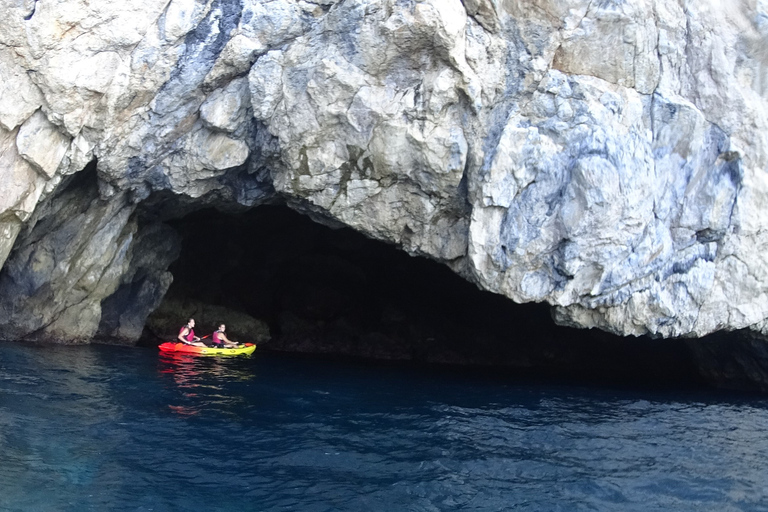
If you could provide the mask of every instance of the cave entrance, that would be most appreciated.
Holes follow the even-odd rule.
[[[596,331],[576,330],[554,325],[546,304],[516,304],[501,296],[482,291],[437,262],[410,256],[393,246],[370,239],[348,228],[331,229],[282,206],[261,206],[243,213],[229,214],[211,210],[198,211],[168,223],[183,236],[181,256],[169,268],[175,279],[159,308],[148,319],[144,340],[173,335],[188,315],[197,319],[199,334],[209,334],[218,322],[224,322],[232,340],[260,342],[260,350],[396,361],[445,364],[498,369],[520,375],[615,379],[660,383],[696,381],[697,374],[684,343],[669,340],[627,339]]]

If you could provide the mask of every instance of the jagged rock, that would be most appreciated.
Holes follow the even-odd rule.
[[[178,257],[181,246],[180,237],[174,230],[163,224],[155,223],[140,229],[127,257],[130,262],[127,270],[122,276],[120,286],[113,294],[103,300],[101,304],[101,318],[96,336],[98,340],[131,344],[141,337],[147,318],[160,304],[173,280],[173,276],[166,269]]]
[[[234,80],[224,87],[213,92],[201,106],[200,113],[203,120],[209,127],[232,133],[247,122],[246,115],[250,100],[248,92],[248,83],[246,79],[242,78]]]
[[[110,237],[118,240],[132,209],[163,209],[157,197],[173,197],[191,208],[253,206],[275,199],[328,224],[346,226],[442,262],[481,287],[520,301],[552,304],[559,323],[600,328],[623,335],[701,336],[714,331],[756,327],[768,317],[768,179],[768,21],[765,3],[666,0],[614,2],[579,0],[424,0],[404,3],[393,0],[301,1],[180,0],[98,4],[74,1],[61,3],[13,4],[0,22],[0,72],[7,78],[0,103],[2,178],[19,184],[0,204],[0,256],[7,252],[17,232],[16,251],[2,272],[5,280],[37,275],[26,262],[34,254],[44,262],[42,246],[34,248],[24,214],[67,181],[62,177],[97,159],[100,198],[92,198],[94,211],[123,212]],[[1,334],[25,335],[50,323],[55,315],[45,313],[46,322],[21,321]],[[96,296],[116,291],[128,267],[121,264]],[[47,281],[62,300],[72,289],[55,277]],[[8,147],[8,137],[16,137],[17,149]],[[44,176],[29,173],[29,163]]]
[[[38,110],[22,124],[17,134],[16,143],[19,154],[48,179],[53,177],[66,153],[70,143],[69,138],[62,134],[46,117],[42,112]]]
[[[4,263],[11,250],[23,223],[31,216],[44,189],[45,178],[35,171],[29,163],[18,155],[16,144],[16,138],[18,130],[7,131],[0,126],[0,189],[2,193],[0,197],[0,267]]]
[[[23,339],[69,343],[89,341],[96,332],[101,316],[100,302],[116,291],[120,279],[128,268],[127,254],[136,230],[135,221],[130,220],[134,206],[120,200],[103,201],[98,198],[94,181],[81,179],[52,198],[36,212],[29,231],[7,260],[0,278],[0,330],[4,339]]]
[[[12,131],[27,119],[42,105],[43,96],[27,74],[27,70],[23,68],[13,56],[10,50],[0,47],[0,69],[3,69],[3,79],[0,83],[0,126],[6,130]]]
[[[569,28],[555,54],[553,64],[554,68],[572,75],[588,75],[600,78],[611,83],[634,89],[643,94],[653,94],[658,84],[660,73],[660,64],[656,50],[658,35],[657,20],[654,14],[655,2],[648,0],[637,0],[632,2],[616,3],[590,3],[579,24]]]

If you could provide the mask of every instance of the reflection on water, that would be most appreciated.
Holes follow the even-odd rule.
[[[221,413],[237,414],[238,408],[246,405],[246,397],[224,392],[224,383],[245,382],[255,379],[255,373],[252,365],[245,366],[242,360],[230,357],[202,357],[189,354],[160,352],[159,357],[158,371],[165,386],[169,386],[168,379],[172,381],[174,387],[180,391],[179,397],[183,403],[168,404],[168,408],[175,413],[186,416],[199,414],[203,410],[214,411]]]
[[[0,511],[98,511],[295,510],[310,511],[473,510],[768,511],[768,401],[761,398],[705,393],[666,393],[539,385],[406,370],[276,358],[209,358],[112,347],[36,347],[0,343]]]

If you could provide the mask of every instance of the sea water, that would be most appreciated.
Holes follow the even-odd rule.
[[[408,369],[270,356],[257,353],[251,358],[167,357],[154,350],[103,346],[42,347],[0,342],[0,511],[360,511],[519,510],[542,511],[768,511],[768,398],[703,391],[620,389],[516,381],[514,377],[471,375],[414,368]]]

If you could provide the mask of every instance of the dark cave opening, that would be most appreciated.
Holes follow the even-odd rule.
[[[659,385],[700,385],[700,377],[685,341],[619,337],[595,330],[579,330],[554,325],[547,304],[516,304],[508,299],[479,289],[439,263],[411,256],[393,246],[370,239],[350,229],[330,229],[283,206],[261,206],[244,213],[228,214],[209,209],[192,213],[168,223],[183,236],[181,255],[170,267],[174,280],[161,306],[148,320],[143,343],[157,342],[158,337],[173,337],[187,315],[198,316],[199,333],[209,333],[217,322],[228,320],[228,331],[235,340],[252,341],[257,336],[270,339],[259,344],[259,352],[282,352],[373,360],[445,365],[501,372],[505,375]]]

